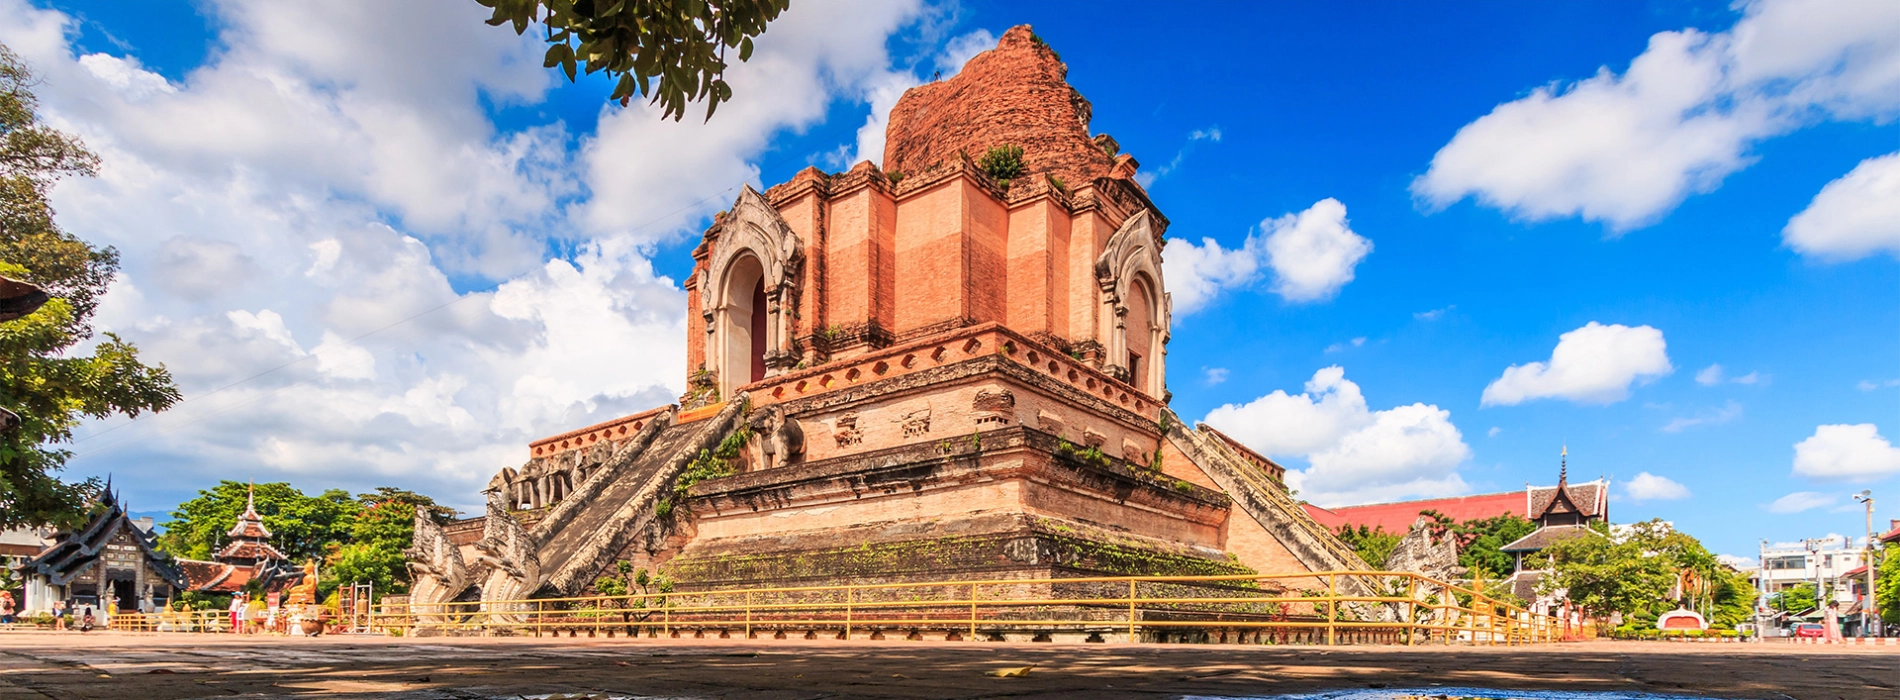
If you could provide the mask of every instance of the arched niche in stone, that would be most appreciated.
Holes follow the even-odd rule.
[[[1153,398],[1166,400],[1165,356],[1167,344],[1171,337],[1171,301],[1166,291],[1160,252],[1159,231],[1151,210],[1144,209],[1131,217],[1110,237],[1095,264],[1095,275],[1101,292],[1098,306],[1100,342],[1105,350],[1105,370]]]
[[[792,347],[793,329],[792,316],[798,302],[798,277],[802,260],[802,242],[761,194],[746,185],[730,213],[723,221],[709,258],[707,277],[700,287],[704,302],[702,313],[705,325],[707,368],[714,373],[721,398],[733,396],[740,387],[794,366],[798,358]]]

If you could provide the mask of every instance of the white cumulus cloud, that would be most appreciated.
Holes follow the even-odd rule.
[[[1645,471],[1640,473],[1624,484],[1625,495],[1633,501],[1678,500],[1689,498],[1691,494],[1688,488],[1666,477],[1655,475]]]
[[[1837,502],[1838,497],[1811,491],[1802,491],[1787,494],[1764,506],[1770,512],[1781,514],[1792,514],[1829,506]]]
[[[1468,197],[1530,221],[1576,216],[1621,231],[1653,223],[1691,194],[1713,190],[1728,175],[1753,163],[1750,148],[1758,142],[1824,119],[1885,121],[1900,110],[1900,4],[1878,0],[1756,0],[1739,4],[1744,16],[1727,32],[1709,34],[1690,29],[1657,33],[1620,76],[1605,66],[1587,80],[1541,86],[1461,128],[1413,185],[1413,193],[1436,209]]]
[[[1227,404],[1210,411],[1204,421],[1268,456],[1302,458],[1310,467],[1288,472],[1289,483],[1304,498],[1322,506],[1404,498],[1452,495],[1468,490],[1457,469],[1471,454],[1446,410],[1422,402],[1380,410],[1370,409],[1357,384],[1346,379],[1342,367],[1333,366],[1317,370],[1300,395],[1277,391],[1244,404]]]
[[[505,127],[493,118],[495,108],[543,104],[560,79],[541,65],[541,38],[483,24],[487,10],[458,0],[204,3],[214,51],[175,82],[148,70],[135,58],[80,49],[80,18],[17,0],[0,0],[0,40],[34,66],[45,116],[101,154],[99,177],[62,180],[52,195],[63,226],[85,240],[118,248],[125,263],[97,317],[97,326],[135,341],[145,360],[167,366],[187,402],[132,424],[120,417],[84,425],[72,446],[71,476],[110,473],[149,504],[184,497],[216,478],[291,479],[303,488],[402,486],[466,507],[479,504],[479,488],[498,468],[522,463],[528,440],[676,400],[684,382],[685,294],[648,260],[655,243],[694,234],[705,212],[727,206],[775,135],[822,121],[830,104],[863,105],[892,73],[887,39],[922,16],[920,2],[801,3],[772,25],[751,60],[727,71],[736,96],[712,121],[661,122],[646,106],[604,108],[597,133],[573,134],[558,120]]]
[[[1852,259],[1883,251],[1900,257],[1900,151],[1863,161],[1846,175],[1827,184],[1805,209],[1790,219],[1783,232],[1785,242],[1797,251],[1825,259]]]
[[[1632,385],[1652,381],[1673,371],[1662,332],[1650,326],[1604,325],[1593,321],[1578,329],[1562,334],[1549,361],[1512,366],[1484,389],[1481,405],[1513,405],[1540,398],[1560,398],[1582,403],[1606,404],[1627,399]]]
[[[1875,424],[1819,425],[1813,435],[1796,444],[1793,471],[1795,475],[1821,481],[1867,482],[1900,474],[1900,450],[1879,434]]]
[[[1303,211],[1265,219],[1238,248],[1227,249],[1211,238],[1203,238],[1199,245],[1183,239],[1170,239],[1164,249],[1163,263],[1176,313],[1187,314],[1199,309],[1225,290],[1253,285],[1269,270],[1273,277],[1273,291],[1294,304],[1329,299],[1354,278],[1356,265],[1372,251],[1372,242],[1350,229],[1345,205],[1329,197]]]

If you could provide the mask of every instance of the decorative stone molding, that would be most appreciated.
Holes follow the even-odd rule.
[[[731,212],[718,223],[719,234],[710,252],[705,284],[700,285],[708,367],[716,374],[731,375],[719,369],[733,367],[736,359],[729,357],[724,335],[733,324],[727,286],[734,267],[743,257],[756,257],[763,274],[762,283],[767,306],[765,354],[768,375],[777,374],[796,365],[798,359],[792,340],[794,329],[791,310],[798,308],[799,279],[804,259],[803,242],[765,198],[748,185],[743,188]],[[721,395],[733,395],[746,381],[734,376],[718,376]]]
[[[992,429],[1008,425],[1014,422],[1016,400],[1014,394],[1007,388],[998,387],[979,389],[972,402],[972,410],[976,413],[975,422],[979,429]]]
[[[931,409],[927,407],[906,412],[893,421],[899,423],[905,437],[918,437],[929,433],[931,425]]]
[[[858,414],[854,412],[847,412],[836,419],[833,434],[838,448],[844,448],[858,445],[862,443],[863,437],[862,433],[858,427]]]
[[[1106,348],[1104,371],[1125,383],[1135,380],[1129,370],[1129,333],[1148,334],[1149,370],[1144,385],[1135,387],[1150,396],[1161,396],[1165,391],[1165,347],[1171,338],[1171,298],[1167,293],[1162,271],[1161,244],[1152,208],[1142,210],[1127,219],[1109,239],[1095,263],[1094,272],[1101,294],[1100,315],[1101,341]],[[1141,291],[1143,277],[1152,288],[1151,329],[1127,329],[1128,300]]]

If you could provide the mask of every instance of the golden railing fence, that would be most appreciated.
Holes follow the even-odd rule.
[[[893,633],[911,639],[1050,641],[1060,636],[1078,641],[1200,641],[1314,644],[1520,644],[1558,641],[1563,631],[1558,621],[1467,586],[1405,572],[1331,571],[1264,575],[1056,578],[861,584],[639,593],[613,596],[379,605],[368,621],[370,632],[407,635],[525,635],[693,637],[882,639]],[[223,612],[119,615],[114,628],[147,631],[214,631],[230,629]]]

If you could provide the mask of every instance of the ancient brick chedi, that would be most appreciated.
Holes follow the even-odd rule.
[[[1094,574],[1205,574],[1363,568],[1363,563],[1288,497],[1277,465],[1204,427],[1187,427],[1167,408],[1166,353],[1171,318],[1160,254],[1168,221],[1133,177],[1138,165],[1106,136],[1089,134],[1090,106],[1065,80],[1067,68],[1027,27],[1016,27],[952,79],[910,89],[892,110],[884,169],[867,161],[836,175],[808,169],[761,193],[748,188],[706,231],[689,281],[688,390],[679,403],[536,441],[520,470],[504,469],[490,482],[488,515],[442,528],[420,517],[411,556],[417,602],[581,593],[618,560],[665,572],[683,587],[790,585],[852,581],[1046,577]],[[1025,169],[1005,181],[976,164],[990,148],[1020,146]]]

